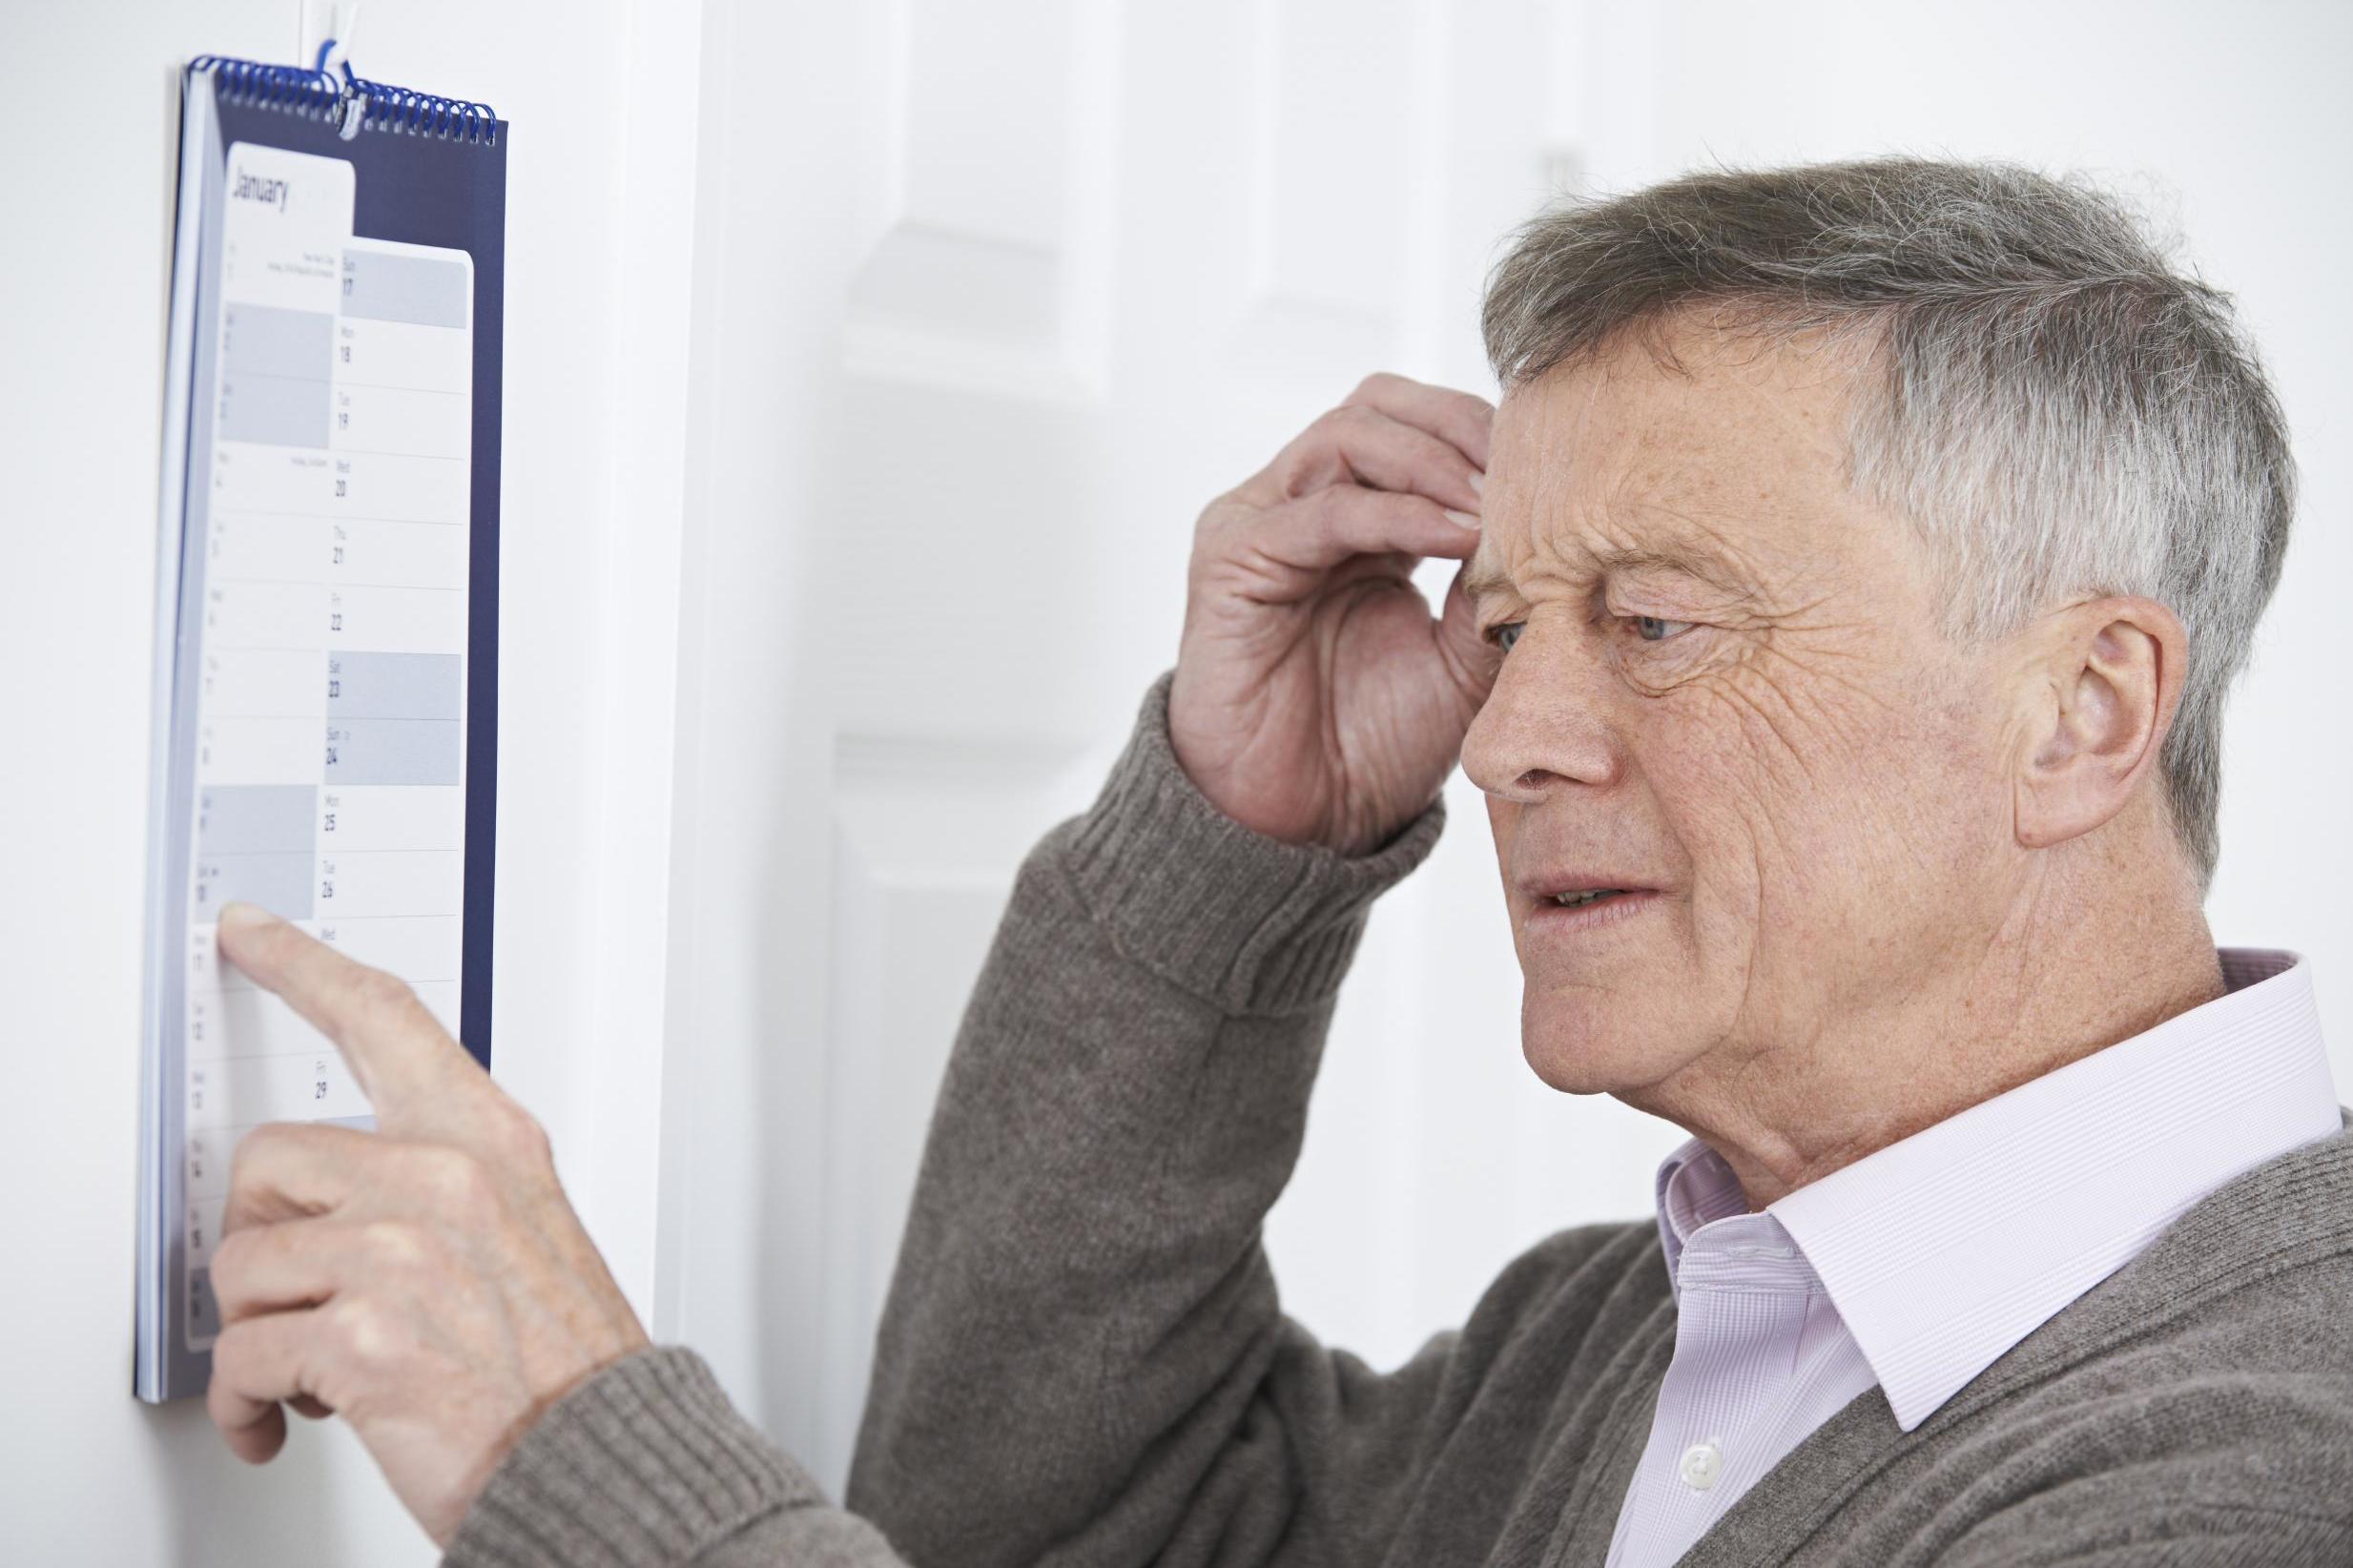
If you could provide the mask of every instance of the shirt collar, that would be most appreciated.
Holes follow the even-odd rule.
[[[1707,1144],[1691,1138],[1669,1154],[1659,1166],[1655,1189],[1660,1230],[1672,1289],[1680,1296],[1681,1259],[1686,1242],[1700,1228],[1723,1218],[1748,1213],[1747,1200],[1729,1166]]]
[[[1972,1106],[1787,1194],[1765,1209],[1798,1244],[1875,1373],[1901,1428],[1910,1431],[2013,1345],[2134,1256],[2195,1202],[2245,1169],[2343,1126],[2321,1034],[2307,961],[2292,951],[2218,948],[2225,995]],[[1685,1240],[1702,1226],[1747,1208],[1726,1163],[1696,1138],[1669,1154],[1657,1172],[1658,1219],[1672,1282]]]

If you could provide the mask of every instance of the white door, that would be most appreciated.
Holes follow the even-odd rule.
[[[655,1332],[699,1345],[771,1431],[839,1486],[934,1087],[1020,858],[1048,825],[1090,801],[1151,678],[1174,658],[1193,517],[1373,369],[1391,369],[1492,391],[1475,336],[1478,284],[1498,237],[1546,195],[1564,25],[1541,0],[1201,0],[1183,6],[1050,0],[780,8],[707,6],[671,931]],[[1435,860],[1382,906],[1345,996],[1300,1177],[1270,1232],[1290,1308],[1327,1336],[1390,1361],[1461,1311],[1509,1253],[1561,1223],[1640,1210],[1658,1135],[1609,1104],[1577,1106],[1538,1087],[1517,1056],[1517,982],[1479,798],[1456,776],[1453,822]]]

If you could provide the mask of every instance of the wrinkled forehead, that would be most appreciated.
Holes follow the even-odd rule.
[[[1475,594],[1530,573],[1596,577],[1632,566],[1688,568],[1731,588],[1765,591],[1809,570],[1834,569],[1846,552],[1888,550],[1884,522],[1855,494],[1849,483],[1848,423],[1861,371],[1851,355],[1820,344],[1684,329],[1664,341],[1671,360],[1638,340],[1559,366],[1506,394],[1496,417],[1483,505],[1484,537],[1469,579]]]

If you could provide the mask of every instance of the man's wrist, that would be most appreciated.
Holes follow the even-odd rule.
[[[1327,847],[1281,841],[1236,821],[1204,794],[1177,762],[1167,732],[1168,670],[1146,690],[1130,737],[1089,811],[1059,827],[1048,839],[1086,904],[1124,955],[1237,1015],[1296,1012],[1321,1004],[1335,991],[1352,955],[1372,901],[1426,859],[1444,826],[1441,795],[1370,854],[1348,857]]]
[[[557,1400],[515,1442],[491,1474],[448,1544],[444,1562],[451,1568],[541,1563],[584,1568],[684,1562],[766,1516],[824,1500],[814,1480],[737,1413],[699,1355],[682,1346],[644,1348],[601,1369]]]

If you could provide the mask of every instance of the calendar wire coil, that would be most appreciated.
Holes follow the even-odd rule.
[[[344,126],[347,136],[362,129],[489,145],[496,144],[498,120],[490,105],[424,93],[357,76],[345,66],[341,79],[330,70],[270,64],[208,54],[190,62],[190,73],[210,73],[225,102],[267,108]]]

